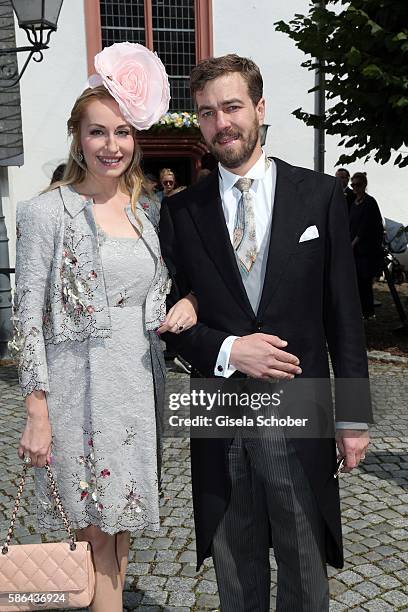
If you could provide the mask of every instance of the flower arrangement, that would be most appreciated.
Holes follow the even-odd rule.
[[[183,112],[167,112],[159,119],[160,120],[151,127],[154,129],[166,128],[187,129],[198,129],[199,127],[197,116],[195,113]]]

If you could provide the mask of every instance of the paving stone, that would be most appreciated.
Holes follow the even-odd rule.
[[[169,576],[175,576],[180,570],[182,566],[178,563],[162,562],[158,563],[157,563],[155,568],[154,569],[154,574]]]
[[[198,610],[214,610],[218,609],[220,605],[219,598],[217,595],[203,594],[200,593],[197,598],[197,606]]]
[[[382,597],[388,602],[396,607],[400,607],[404,605],[408,605],[408,594],[406,594],[398,590],[393,590],[395,591],[390,591],[386,593],[384,593]]]
[[[393,607],[384,600],[382,599],[374,599],[372,600],[364,603],[363,606],[364,609],[370,612],[395,612]]]
[[[330,579],[330,612],[404,612],[408,612],[408,530],[407,526],[408,504],[408,437],[402,434],[408,430],[408,407],[401,399],[408,389],[408,369],[406,365],[376,362],[370,364],[373,386],[374,410],[376,425],[371,428],[372,442],[363,467],[342,478],[340,484],[346,564],[343,570],[328,568]],[[164,444],[162,479],[163,494],[160,500],[161,528],[156,532],[146,530],[140,536],[131,539],[130,557],[124,595],[124,610],[143,612],[194,612],[219,610],[220,605],[212,559],[207,559],[198,573],[195,568],[196,561],[190,476],[189,443],[188,439],[165,439]],[[24,421],[24,406],[18,389],[15,369],[0,368],[0,536],[5,537],[21,464],[15,454]],[[60,531],[41,536],[37,532],[29,498],[33,490],[33,479],[31,473],[27,479],[27,499],[23,499],[16,527],[18,541],[42,541],[65,538],[65,533]],[[271,555],[271,610],[276,609],[276,561]],[[169,381],[178,381],[179,373],[169,372]]]
[[[349,607],[354,606],[361,603],[366,600],[366,597],[360,593],[350,589],[336,596],[336,599],[341,602],[348,605]]]
[[[381,593],[382,589],[375,584],[370,581],[366,581],[368,582],[363,582],[356,585],[354,590],[365,596],[366,598],[371,599],[375,597]]]
[[[142,592],[125,591],[123,596],[123,600],[124,606],[125,606],[130,610],[136,610],[141,602],[142,598]]]
[[[197,584],[196,591],[199,593],[204,593],[213,594],[217,593],[217,585],[215,581],[202,580],[202,581]]]
[[[188,550],[181,553],[178,559],[181,562],[187,562],[194,563],[195,566],[196,560],[196,553]]]
[[[163,590],[156,590],[154,591],[145,591],[142,600],[142,605],[158,605],[162,606],[166,603],[168,599],[168,595],[167,591]]]
[[[170,593],[169,604],[175,606],[182,606],[180,605],[189,606],[193,606],[196,600],[195,594],[190,591],[179,591],[177,592]]]
[[[173,561],[176,559],[177,555],[177,551],[171,550],[158,550],[156,553],[155,557],[155,561]]]
[[[372,578],[372,581],[379,586],[380,586],[385,589],[390,589],[397,588],[401,586],[401,582],[391,575],[383,574],[379,575]]]
[[[129,563],[127,573],[134,576],[137,575],[145,575],[149,573],[150,568],[150,564],[146,563]]]
[[[344,571],[337,574],[337,579],[343,582],[348,586],[352,586],[362,581],[363,579],[360,575],[353,571],[349,570],[345,571]]]

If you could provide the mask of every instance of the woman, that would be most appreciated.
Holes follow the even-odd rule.
[[[185,186],[181,186],[177,187],[176,177],[174,173],[171,169],[167,168],[163,168],[160,172],[159,177],[160,183],[162,187],[162,191],[159,191],[157,195],[161,202],[164,197],[168,197],[177,193],[187,188]]]
[[[376,275],[381,273],[383,262],[382,244],[383,240],[383,224],[381,214],[376,200],[366,193],[367,183],[366,173],[358,172],[352,176],[351,185],[356,198],[350,207],[350,231],[356,268],[358,285],[362,310],[364,319],[374,318],[373,280]]]
[[[75,102],[67,128],[73,140],[64,178],[39,196],[18,206],[17,221],[16,303],[14,344],[19,350],[19,375],[27,410],[27,420],[18,451],[20,457],[38,469],[50,462],[66,510],[79,539],[91,542],[96,573],[96,587],[92,611],[122,611],[122,595],[129,550],[129,533],[145,528],[159,529],[157,411],[162,398],[165,368],[157,330],[165,318],[165,301],[169,286],[168,275],[160,255],[158,239],[154,226],[137,200],[143,183],[135,128],[146,129],[166,111],[168,102],[168,80],[159,58],[142,46],[124,43],[104,49],[94,60],[99,75]],[[39,524],[44,529],[61,526],[49,495],[45,470],[37,469],[35,474]],[[193,296],[176,303],[165,322],[177,334],[196,322]],[[126,83],[142,80],[140,64],[154,83],[154,101],[148,98],[137,104],[139,91],[123,93]],[[122,91],[115,79],[115,70],[120,74],[122,59],[127,71],[137,74],[124,75]]]

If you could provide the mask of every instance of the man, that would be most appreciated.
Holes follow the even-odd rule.
[[[344,195],[346,199],[348,207],[348,211],[350,214],[350,209],[355,199],[355,195],[352,189],[348,186],[350,179],[350,174],[348,170],[344,168],[341,168],[336,171],[335,176],[340,179],[342,186]]]
[[[172,300],[193,290],[198,300],[199,323],[176,337],[173,346],[203,376],[242,376],[288,380],[294,377],[329,378],[326,341],[337,377],[367,378],[367,361],[343,194],[339,183],[330,177],[291,166],[277,159],[267,160],[260,146],[259,128],[265,118],[260,69],[250,60],[232,55],[202,61],[191,73],[191,87],[197,108],[202,135],[212,154],[219,160],[218,168],[208,177],[163,205],[160,232],[163,254],[173,278]],[[342,567],[341,529],[334,439],[286,439],[278,434],[250,440],[238,435],[233,440],[193,439],[191,443],[193,496],[199,566],[206,556],[213,555],[223,612],[269,611],[270,572],[269,563],[269,542],[271,536],[278,567],[277,611],[328,611],[327,561],[337,567]],[[358,418],[352,401],[337,404],[338,446],[348,471],[357,466],[368,445],[367,423],[372,419],[369,402],[361,406]],[[169,325],[176,331],[183,326],[174,319]]]

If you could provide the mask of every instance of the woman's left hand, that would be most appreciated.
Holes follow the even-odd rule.
[[[177,302],[168,312],[166,318],[157,331],[160,334],[168,331],[173,333],[178,334],[194,326],[197,322],[198,303],[194,295],[190,294]]]

